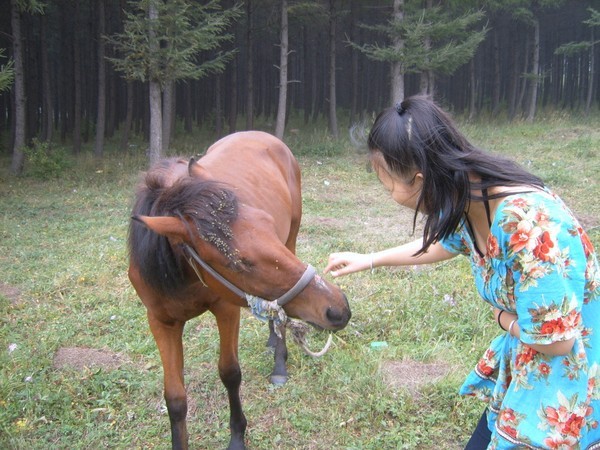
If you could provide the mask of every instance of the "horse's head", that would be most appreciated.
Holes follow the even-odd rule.
[[[188,244],[206,264],[228,281],[245,293],[269,300],[280,298],[294,286],[303,275],[307,267],[281,241],[277,234],[275,220],[272,216],[259,209],[235,202],[235,197],[217,193],[214,198],[212,209],[202,211],[188,208],[176,216],[138,216],[134,218],[153,231],[168,238],[173,248],[181,248],[181,244]],[[340,288],[315,274],[302,290],[283,306],[287,316],[301,319],[319,328],[337,330],[346,326],[351,315],[347,300]],[[245,301],[202,267],[196,267],[210,288],[225,298],[230,298],[245,307]]]

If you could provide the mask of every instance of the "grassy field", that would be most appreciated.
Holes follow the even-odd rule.
[[[102,162],[88,156],[64,157],[54,169],[33,157],[23,178],[8,176],[9,157],[0,158],[0,423],[0,448],[25,449],[171,448],[168,419],[162,398],[162,371],[157,350],[148,329],[144,309],[127,280],[126,240],[133,189],[145,162],[140,150],[125,156],[109,153]],[[461,449],[484,408],[478,401],[457,396],[458,387],[498,329],[489,310],[477,296],[466,261],[457,259],[427,268],[381,269],[336,280],[347,293],[354,316],[347,328],[335,335],[331,351],[320,359],[312,359],[290,343],[289,382],[278,389],[267,383],[273,356],[265,350],[266,326],[246,312],[242,316],[240,351],[243,374],[242,397],[248,422],[247,441],[249,449]],[[330,252],[341,250],[371,251],[412,240],[412,213],[396,206],[366,167],[366,156],[355,151],[346,140],[331,142],[324,132],[303,130],[285,139],[297,155],[303,171],[304,215],[298,247],[299,256],[322,271]],[[600,131],[597,121],[581,122],[562,117],[550,117],[533,124],[463,124],[463,131],[481,147],[511,156],[542,177],[566,200],[587,228],[595,245],[600,247],[600,184]],[[190,405],[188,420],[191,449],[223,449],[228,441],[228,406],[216,369],[218,343],[215,321],[207,314],[188,323],[185,333],[186,375]],[[194,136],[176,141],[177,152],[186,156],[202,152],[210,139]],[[309,338],[316,349],[326,338],[316,333]],[[388,347],[371,347],[371,343],[385,341]]]

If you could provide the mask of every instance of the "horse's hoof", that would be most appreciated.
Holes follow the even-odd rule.
[[[286,375],[271,375],[270,378],[270,382],[275,385],[278,386],[284,385],[287,382],[288,378]]]

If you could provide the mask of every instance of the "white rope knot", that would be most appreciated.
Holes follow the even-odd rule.
[[[293,341],[303,349],[308,356],[317,357],[323,356],[328,351],[332,341],[332,334],[330,333],[327,341],[323,349],[318,352],[314,352],[309,349],[306,340],[307,335],[310,330],[309,326],[305,323],[298,320],[289,319],[283,309],[277,302],[277,300],[270,301],[245,293],[246,300],[253,315],[257,318],[263,321],[273,320],[274,324],[274,330],[277,336],[281,339],[283,338],[282,329],[287,328],[290,330]]]

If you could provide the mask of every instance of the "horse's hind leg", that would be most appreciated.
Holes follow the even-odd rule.
[[[187,405],[187,399],[184,385],[183,370],[183,354],[182,335],[185,322],[174,321],[170,323],[160,321],[148,313],[149,324],[161,356],[164,374],[164,396],[170,420],[172,440],[172,449],[188,450],[188,438],[186,425]]]
[[[283,338],[279,338],[275,332],[274,328],[274,324],[272,320],[269,321],[269,339],[266,345],[274,348],[274,367],[272,372],[270,375],[270,380],[272,384],[278,385],[282,385],[286,383],[288,378],[287,366],[288,350],[287,352],[285,329],[283,326],[281,332]]]
[[[227,390],[230,408],[230,427],[231,435],[228,450],[245,450],[244,438],[247,422],[242,409],[240,394],[240,387],[242,379],[241,371],[238,359],[238,348],[240,317],[240,307],[222,302],[211,305],[211,311],[216,318],[220,337],[220,354],[218,366],[221,380]]]

